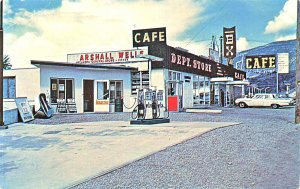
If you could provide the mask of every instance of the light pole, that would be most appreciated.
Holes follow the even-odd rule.
[[[223,45],[223,36],[220,36],[220,63],[223,64],[223,49],[222,51],[223,47],[222,49]]]
[[[6,129],[9,127],[5,126],[4,127],[4,122],[3,115],[4,117],[3,106],[3,1],[1,0],[0,3],[1,8],[0,13],[0,46],[0,62],[1,60],[0,67],[0,102],[1,100],[0,107],[0,129]]]
[[[297,0],[297,36],[297,45],[296,68],[296,98],[295,115],[295,123],[299,124],[300,122],[300,59],[299,55],[300,51],[300,16],[300,0]]]

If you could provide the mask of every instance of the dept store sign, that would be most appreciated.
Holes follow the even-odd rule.
[[[67,57],[67,62],[71,63],[84,64],[96,64],[103,63],[101,64],[112,63],[121,63],[128,62],[145,61],[145,59],[141,58],[136,58],[137,55],[148,54],[148,49],[146,48],[139,48],[141,49],[124,50],[118,51],[98,52],[90,53],[86,53],[68,54]]]

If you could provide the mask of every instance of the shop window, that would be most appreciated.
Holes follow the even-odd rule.
[[[172,71],[169,71],[168,74],[168,80],[172,80]]]
[[[174,96],[176,93],[176,83],[170,82],[168,84],[168,95],[170,96]]]
[[[193,82],[193,89],[198,89],[198,82]]]
[[[132,95],[136,95],[137,94],[137,90],[141,88],[145,88],[148,89],[149,87],[149,72],[147,71],[143,71],[139,72],[132,72],[131,75],[131,93]],[[121,86],[116,86],[119,87],[123,87]]]
[[[51,78],[50,83],[50,92],[51,90],[50,96],[51,100],[50,98],[51,103],[57,103],[57,99],[66,99],[64,100],[70,99],[74,99],[74,83],[73,79],[67,79],[55,78]]]
[[[175,82],[176,78],[176,72],[173,72],[173,75],[172,80],[174,80]]]
[[[181,81],[181,73],[177,73],[177,80],[180,81]]]
[[[97,99],[99,100],[103,100],[108,99],[109,95],[109,91],[107,87],[107,82],[97,82]]]
[[[16,98],[16,81],[15,77],[4,77],[3,80],[3,98],[7,99],[8,98],[12,99]]]

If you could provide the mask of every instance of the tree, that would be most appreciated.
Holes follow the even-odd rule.
[[[3,59],[3,69],[6,70],[10,70],[12,66],[10,63],[10,59],[8,55],[5,55]]]

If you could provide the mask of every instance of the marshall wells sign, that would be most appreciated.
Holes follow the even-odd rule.
[[[133,30],[133,47],[138,47],[151,45],[156,44],[166,44],[166,28],[164,27],[162,28],[156,28],[137,30]]]
[[[144,61],[144,59],[136,58],[137,55],[144,54],[148,54],[148,50],[145,48],[142,49],[127,50],[117,51],[102,52],[88,53],[68,54],[67,57],[67,61],[71,63],[86,64],[111,63],[119,63],[133,61]]]
[[[246,56],[245,60],[246,64],[246,69],[257,69],[272,68],[276,68],[276,55],[261,55],[259,56]]]
[[[164,68],[172,70],[195,74],[203,76],[212,77],[222,77],[227,76],[232,77],[236,80],[242,80],[246,78],[246,73],[240,70],[235,69],[231,66],[227,66],[222,64],[218,64],[210,59],[200,56],[195,55],[188,52],[182,51],[176,48],[171,47],[166,45],[162,45],[158,46],[149,46],[149,54],[163,58],[165,60],[162,62],[152,62],[152,68]]]

